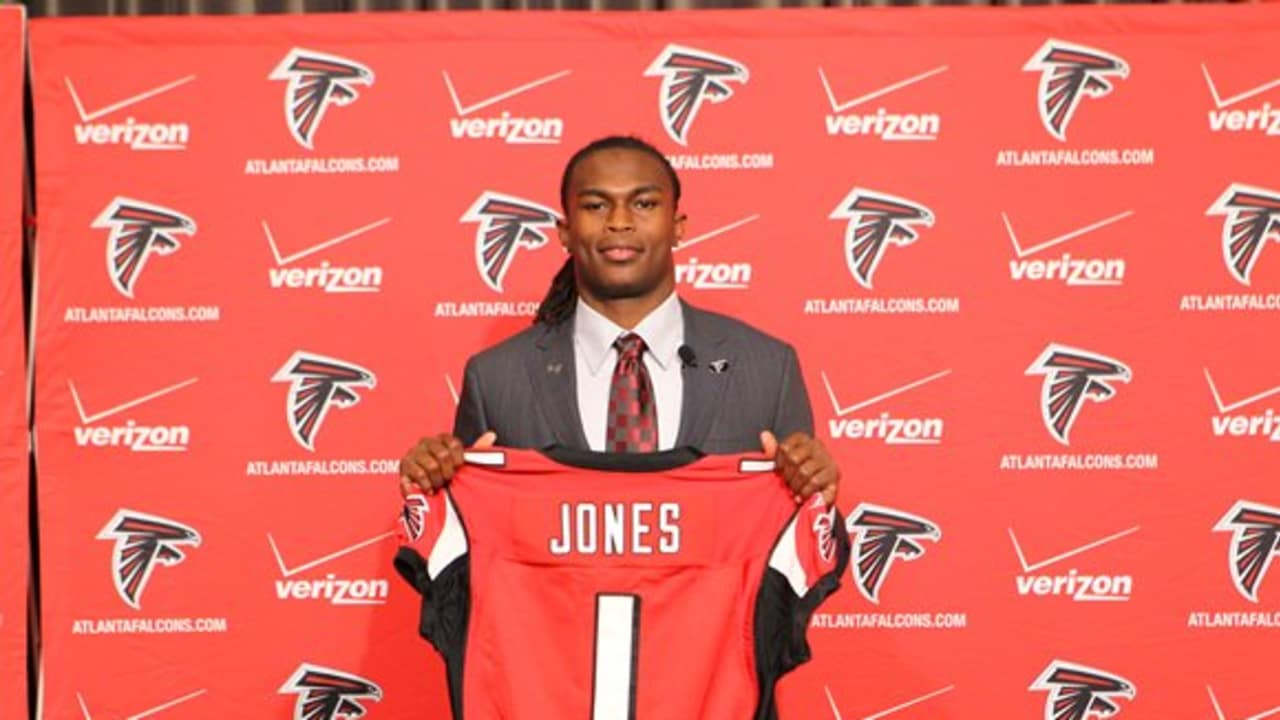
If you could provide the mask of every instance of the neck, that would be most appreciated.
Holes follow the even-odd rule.
[[[607,299],[598,298],[585,293],[580,293],[581,300],[594,310],[624,329],[632,330],[657,307],[667,300],[674,290],[669,288],[665,292],[661,291],[642,297]]]

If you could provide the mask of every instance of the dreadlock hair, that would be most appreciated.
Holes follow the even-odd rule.
[[[569,187],[573,172],[581,161],[598,151],[618,149],[643,152],[658,160],[666,172],[672,188],[674,206],[678,207],[681,194],[681,185],[675,170],[664,155],[656,147],[635,136],[612,135],[598,139],[579,149],[567,162],[562,175],[560,189],[561,204],[566,217],[569,213]],[[568,318],[575,308],[578,294],[572,256],[565,261],[555,276],[538,309],[534,322],[556,325]]]

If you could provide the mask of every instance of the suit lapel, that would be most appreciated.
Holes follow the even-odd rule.
[[[572,320],[566,320],[548,329],[536,343],[541,352],[531,353],[526,357],[526,369],[538,406],[544,415],[558,444],[566,447],[585,450],[589,448],[583,429],[577,401],[576,375],[572,336]]]
[[[720,359],[727,359],[731,368],[734,359],[728,355],[731,347],[707,314],[681,301],[684,323],[684,342],[693,351],[696,366],[682,369],[683,379],[681,418],[675,446],[701,447],[713,421],[722,404],[723,395],[728,383],[728,372],[714,373],[710,371],[709,362]]]

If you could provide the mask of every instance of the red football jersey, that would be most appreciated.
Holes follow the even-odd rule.
[[[560,451],[503,450],[471,453],[446,492],[408,497],[401,516],[405,543],[396,556],[396,568],[423,595],[420,631],[446,659],[454,720],[739,720],[775,718],[774,685],[780,676],[810,657],[804,633],[811,613],[836,587],[848,559],[848,540],[837,512],[817,498],[798,508],[770,461],[744,456],[699,456],[690,450],[628,455]]]

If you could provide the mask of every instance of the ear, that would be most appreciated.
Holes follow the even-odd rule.
[[[558,218],[555,225],[558,241],[565,252],[570,252],[569,244],[571,236],[567,220]]]
[[[673,221],[673,246],[678,245],[682,242],[685,234],[685,230],[687,215],[677,211]]]

